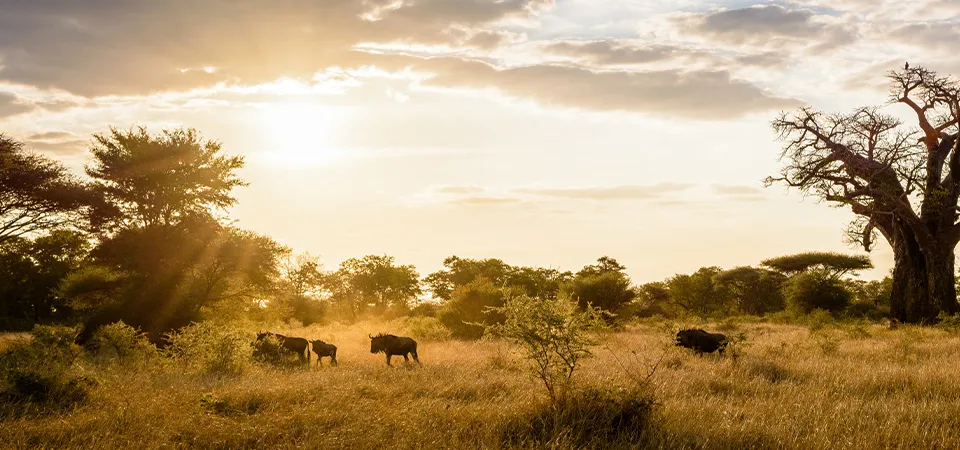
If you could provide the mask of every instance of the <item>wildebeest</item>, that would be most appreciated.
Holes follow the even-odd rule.
[[[313,351],[317,357],[317,364],[318,366],[322,365],[322,357],[331,357],[330,363],[332,367],[338,365],[336,357],[337,349],[335,345],[326,343],[321,340],[314,340],[310,341]]]
[[[280,348],[297,354],[301,362],[305,363],[309,366],[310,360],[309,343],[306,339],[298,337],[290,337],[266,331],[257,334],[257,349],[254,356],[263,356],[268,354],[266,350],[267,340],[271,338],[276,341]]]
[[[408,337],[399,337],[394,335],[381,333],[376,336],[368,335],[371,340],[371,353],[385,353],[387,365],[391,367],[391,357],[395,355],[402,355],[407,363],[409,361],[408,354],[412,355],[415,362],[422,365],[418,358],[416,341]]]
[[[724,334],[707,332],[701,329],[688,329],[679,331],[676,336],[676,345],[695,350],[698,353],[712,353],[718,350],[722,355],[727,345],[727,338]]]

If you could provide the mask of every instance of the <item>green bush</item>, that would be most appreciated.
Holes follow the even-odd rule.
[[[503,322],[503,315],[491,308],[503,307],[506,297],[504,290],[483,278],[477,278],[469,283],[454,289],[450,299],[442,307],[438,313],[438,317],[441,323],[451,331],[454,337],[464,339],[479,339],[484,335],[485,327]]]
[[[811,331],[818,331],[826,327],[835,325],[836,321],[830,312],[820,309],[813,309],[805,318],[805,323]]]
[[[174,358],[182,362],[188,367],[204,373],[216,375],[240,375],[248,368],[252,360],[253,349],[250,337],[244,330],[224,325],[219,325],[208,322],[201,322],[192,324],[177,331],[170,333],[169,338],[171,342],[168,351]]]
[[[816,309],[820,309],[836,313],[843,311],[851,303],[853,295],[845,286],[843,282],[823,272],[812,271],[798,274],[791,278],[786,284],[784,292],[788,308],[798,312],[806,313]]]
[[[95,358],[104,361],[114,361],[122,363],[143,362],[154,359],[158,354],[157,348],[147,340],[145,336],[136,329],[122,322],[118,322],[100,327],[92,338],[89,347],[94,353]]]
[[[19,340],[0,354],[0,398],[14,405],[34,405],[46,409],[65,409],[70,408],[86,400],[92,387],[97,385],[91,378],[79,375],[74,363],[82,353],[82,349],[73,343],[76,333],[76,329],[63,327],[35,326],[30,339]]]
[[[432,317],[408,317],[404,322],[411,336],[418,340],[429,341],[446,341],[452,337],[452,331],[442,324],[439,319]]]

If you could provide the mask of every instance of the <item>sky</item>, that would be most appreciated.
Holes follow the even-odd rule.
[[[778,174],[780,145],[769,124],[781,112],[807,105],[834,113],[887,102],[885,74],[906,62],[960,75],[960,56],[952,46],[960,36],[960,0],[802,0],[793,2],[622,0],[178,0],[162,1],[96,0],[0,0],[0,131],[82,172],[93,133],[142,125],[154,132],[183,125],[221,142],[226,152],[245,155],[247,164],[239,174],[251,184],[234,192],[240,203],[229,211],[241,226],[268,235],[299,252],[318,254],[329,269],[350,257],[386,253],[426,274],[440,268],[444,257],[499,258],[511,264],[576,270],[606,254],[619,260],[636,282],[656,281],[705,266],[755,265],[765,258],[809,250],[859,252],[843,242],[843,231],[853,214],[780,186],[764,187],[763,178]],[[892,251],[883,243],[871,255],[876,266],[863,277],[880,278],[892,267]]]

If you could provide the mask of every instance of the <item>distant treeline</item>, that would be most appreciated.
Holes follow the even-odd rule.
[[[194,129],[180,129],[151,134],[141,127],[95,135],[84,177],[72,173],[61,164],[24,148],[20,142],[0,136],[0,329],[27,329],[38,323],[84,324],[84,337],[101,325],[121,320],[155,336],[210,317],[312,323],[334,320],[351,321],[372,316],[422,315],[435,317],[458,338],[480,337],[485,326],[502,320],[489,309],[503,306],[508,295],[521,294],[536,298],[568,296],[584,306],[590,304],[608,313],[611,323],[639,316],[720,316],[732,314],[765,314],[789,309],[802,312],[818,308],[841,314],[881,316],[889,300],[890,281],[862,282],[849,276],[872,265],[866,257],[813,252],[764,261],[760,267],[740,267],[730,270],[710,267],[659,282],[635,286],[620,263],[606,256],[576,272],[510,265],[498,259],[446,258],[443,269],[422,277],[412,265],[401,265],[387,255],[371,255],[342,262],[336,270],[324,270],[315,256],[294,253],[271,238],[237,227],[224,211],[237,202],[230,192],[246,183],[235,175],[244,163],[243,157],[226,155],[218,142],[203,139]]]

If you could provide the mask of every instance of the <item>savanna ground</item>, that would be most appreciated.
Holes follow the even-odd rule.
[[[394,368],[385,367],[383,355],[370,355],[368,333],[388,330],[406,332],[404,322],[275,330],[335,343],[339,348],[340,367],[278,369],[256,365],[244,366],[241,375],[208,375],[164,358],[137,359],[122,363],[86,356],[75,366],[97,382],[88,399],[78,406],[62,410],[22,410],[6,404],[0,410],[0,446],[14,448],[417,448],[785,448],[808,449],[865,448],[960,448],[960,378],[955,374],[960,358],[960,336],[949,330],[903,326],[897,329],[866,323],[794,325],[730,321],[698,325],[747,338],[726,356],[699,356],[671,345],[678,323],[654,322],[633,325],[605,337],[575,375],[577,389],[601,388],[631,395],[650,395],[656,402],[645,426],[632,430],[590,429],[587,440],[576,440],[560,432],[545,436],[534,431],[536,418],[548,410],[543,388],[532,380],[508,344],[496,341],[466,342],[420,338],[421,368],[394,358]],[[566,423],[571,427],[602,427],[587,414]],[[644,379],[655,365],[656,370],[645,384]]]

